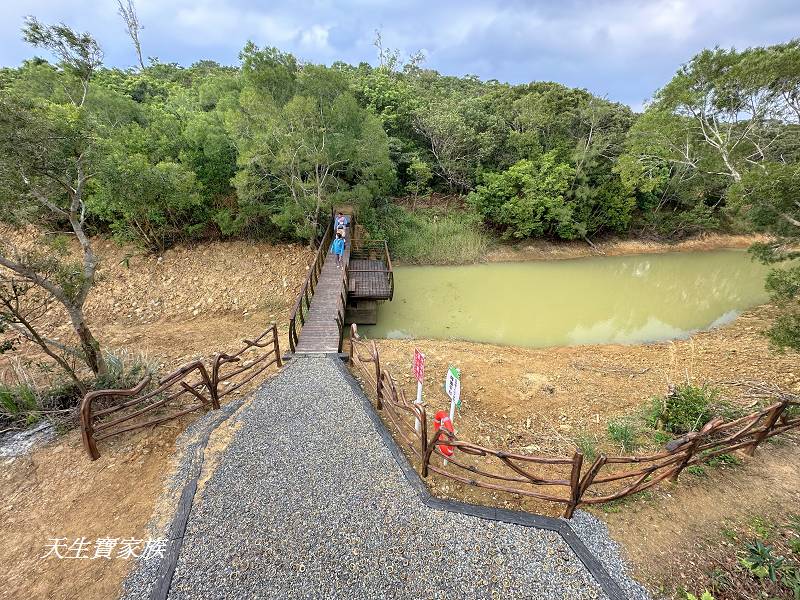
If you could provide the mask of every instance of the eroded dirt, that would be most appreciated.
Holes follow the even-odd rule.
[[[793,434],[762,446],[753,458],[742,458],[742,465],[708,469],[702,475],[683,474],[678,485],[668,485],[657,489],[652,497],[626,503],[610,512],[594,511],[606,521],[613,537],[623,545],[627,557],[635,567],[635,574],[640,581],[649,582],[651,587],[669,593],[680,587],[697,594],[711,588],[710,573],[716,566],[715,555],[731,554],[735,566],[737,549],[742,550],[745,540],[733,547],[725,531],[744,531],[745,538],[756,539],[757,533],[746,531],[755,523],[766,520],[784,524],[790,515],[800,514],[800,469],[797,462],[800,457],[800,435]],[[725,598],[750,597],[733,594]]]
[[[28,455],[0,463],[0,563],[0,598],[106,599],[116,597],[131,561],[123,559],[42,559],[51,538],[65,538],[68,546],[81,537],[92,543],[102,537],[148,539],[147,522],[160,511],[157,501],[172,470],[174,440],[197,415],[191,414],[183,418],[99,442],[101,459],[91,462],[82,448],[79,431],[73,430]],[[98,336],[108,349],[141,352],[164,373],[194,358],[239,348],[241,339],[258,335],[270,321],[278,321],[283,350],[289,310],[306,272],[311,253],[305,247],[234,242],[171,249],[161,257],[140,255],[113,242],[97,239],[94,246],[102,259],[98,282],[87,303],[87,315]],[[67,340],[69,332],[54,309],[52,317],[55,335]],[[28,348],[27,359],[41,360],[35,352]],[[94,555],[95,545],[86,547],[88,556]]]

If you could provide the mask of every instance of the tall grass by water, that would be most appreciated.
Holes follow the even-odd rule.
[[[448,213],[422,211],[410,213],[406,212],[396,223],[397,227],[389,228],[388,233],[392,255],[402,262],[418,264],[465,264],[477,262],[485,255],[490,245],[491,237],[483,231],[473,215],[459,211]]]

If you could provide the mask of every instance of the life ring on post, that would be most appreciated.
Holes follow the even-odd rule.
[[[433,423],[435,431],[438,431],[442,428],[451,433],[454,433],[454,428],[448,412],[444,410],[440,410],[435,414]],[[447,457],[451,457],[454,453],[453,446],[446,444],[438,444],[437,447],[442,454]]]

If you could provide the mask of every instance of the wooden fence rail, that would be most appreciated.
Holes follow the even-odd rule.
[[[213,356],[208,365],[199,359],[186,364],[159,380],[154,387],[150,388],[151,376],[147,375],[134,388],[119,390],[100,390],[87,393],[81,402],[80,413],[83,444],[92,461],[100,457],[96,442],[115,435],[163,422],[201,409],[208,410],[220,408],[220,400],[249,382],[273,365],[282,366],[276,323],[272,323],[261,335],[253,340],[243,340],[244,346],[233,354],[220,353]],[[177,406],[179,398],[190,402],[182,402]]]
[[[526,496],[564,505],[564,516],[569,519],[579,506],[606,503],[646,490],[665,480],[674,482],[685,468],[738,449],[750,456],[764,440],[800,426],[800,403],[795,396],[786,396],[767,407],[731,421],[716,417],[701,429],[669,442],[662,452],[649,455],[619,456],[598,455],[589,465],[580,449],[571,456],[556,457],[527,455],[490,448],[462,439],[442,428],[430,435],[425,406],[409,402],[391,374],[381,366],[380,355],[374,341],[368,342],[359,337],[356,325],[351,325],[349,361],[364,383],[369,395],[374,395],[377,408],[391,425],[398,440],[409,452],[424,479],[432,472],[467,485]],[[442,451],[452,449],[452,456],[446,456]]]

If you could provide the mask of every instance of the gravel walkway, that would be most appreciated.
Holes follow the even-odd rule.
[[[427,508],[413,490],[364,411],[363,400],[331,358],[295,358],[283,372],[258,390],[253,400],[240,414],[241,426],[194,504],[169,594],[169,599],[220,598],[449,598],[510,598],[573,599],[606,598],[602,591],[558,533]],[[125,584],[129,597],[136,597],[136,577]],[[145,582],[138,592],[146,597]]]

